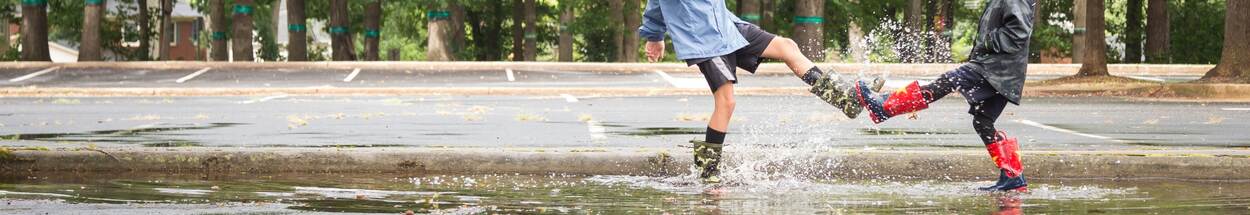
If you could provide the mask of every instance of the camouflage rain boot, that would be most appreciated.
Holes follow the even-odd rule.
[[[854,119],[863,111],[863,107],[856,100],[854,87],[856,86],[855,80],[851,80],[838,74],[830,69],[830,72],[826,73],[816,81],[811,88],[810,92],[814,94],[831,105],[842,110],[847,117]],[[885,80],[878,76],[874,76],[872,82],[872,87],[878,90],[884,85]]]
[[[694,147],[693,151],[694,157],[694,163],[701,171],[700,178],[707,184],[715,184],[720,182],[719,175],[720,172],[718,166],[720,162],[722,149],[723,144],[715,143],[710,143],[699,140],[692,140],[691,142]]]

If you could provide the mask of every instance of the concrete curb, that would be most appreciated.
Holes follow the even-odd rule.
[[[674,96],[707,95],[711,93],[704,89],[664,88],[600,88],[576,87],[542,88],[502,87],[416,87],[412,88],[0,88],[0,98],[11,97],[170,97],[193,96],[267,96],[279,94],[297,96],[554,96],[566,94],[583,97],[620,96]],[[1096,85],[1066,86],[1025,86],[1025,97],[1114,96],[1156,101],[1199,102],[1250,102],[1250,85],[1242,84],[1133,84],[1122,86]],[[735,94],[745,96],[810,95],[807,87],[778,87],[760,88],[744,87],[735,89]]]
[[[17,151],[0,159],[0,167],[6,177],[40,172],[116,173],[121,172],[150,173],[185,173],[211,175],[301,173],[394,173],[417,174],[478,174],[501,173],[603,175],[676,175],[689,174],[691,159],[686,148],[611,148],[607,149],[537,148],[361,148],[345,149],[323,148],[196,148],[140,148],[131,150]],[[1250,171],[1242,171],[1250,166],[1250,150],[1200,150],[1196,151],[1029,151],[1023,153],[1028,173],[1031,177],[1050,178],[1104,178],[1119,179],[1164,178],[1201,180],[1250,180]],[[889,151],[835,150],[825,153],[803,153],[763,169],[814,178],[920,178],[983,179],[997,176],[983,150],[936,151],[909,150]],[[737,165],[731,154],[727,165]]]
[[[0,62],[0,71],[39,69],[57,66],[69,69],[88,68],[139,69],[181,69],[194,70],[206,67],[225,69],[235,68],[266,69],[282,68],[287,69],[313,68],[324,69],[340,69],[349,70],[355,68],[389,70],[430,70],[443,71],[466,70],[502,70],[507,69],[544,71],[549,70],[596,72],[652,72],[658,70],[673,73],[698,73],[697,68],[687,66],[683,63],[575,63],[553,62],[267,62],[261,63],[181,61],[177,62],[91,62],[69,63],[29,62]],[[869,64],[819,63],[818,66],[844,72],[863,72],[869,74],[878,74],[887,73],[894,75],[935,76],[958,67],[963,64]],[[1162,65],[1140,64],[1109,64],[1108,69],[1112,75],[1133,75],[1166,76],[1182,75],[1201,76],[1214,67],[1214,65]],[[1029,75],[1073,75],[1079,70],[1081,64],[1029,64]],[[783,63],[765,63],[758,68],[758,73],[769,74],[793,74]]]

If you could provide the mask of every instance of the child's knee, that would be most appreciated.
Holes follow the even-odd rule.
[[[782,37],[778,37],[774,39],[781,45],[781,48],[788,50],[798,50],[798,44],[793,39]]]
[[[735,107],[736,106],[736,102],[733,96],[721,96],[716,98],[715,103],[716,109],[732,111]]]

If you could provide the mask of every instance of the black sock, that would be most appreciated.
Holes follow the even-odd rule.
[[[718,131],[712,128],[708,127],[706,130],[705,141],[709,143],[721,144],[725,142],[724,141],[726,133],[721,131]]]
[[[802,80],[809,85],[815,85],[817,80],[821,77],[823,76],[823,72],[815,66],[811,68],[803,75]]]

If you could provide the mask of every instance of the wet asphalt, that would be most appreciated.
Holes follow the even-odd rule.
[[[711,111],[711,96],[592,97],[575,95],[556,96],[291,96],[276,94],[268,96],[202,97],[9,97],[0,99],[0,144],[12,146],[56,146],[48,144],[90,144],[99,146],[326,147],[674,147],[701,136]],[[210,70],[194,75],[198,70],[131,70],[100,68],[57,69],[33,77],[34,69],[0,71],[0,88],[263,88],[496,87],[506,89],[581,87],[634,88],[706,88],[698,73],[622,72],[586,72],[550,70],[483,71],[385,70],[281,69]],[[1026,148],[1070,150],[1250,147],[1250,103],[1153,102],[1104,97],[1050,98],[1026,98],[1022,106],[1009,106],[997,126],[1020,140]],[[979,148],[981,144],[972,130],[966,104],[958,97],[949,97],[917,115],[917,119],[898,118],[876,126],[864,118],[850,119],[811,96],[740,96],[727,143],[735,144],[814,145],[855,148]],[[756,75],[740,74],[740,88],[802,87],[800,80],[784,74]],[[1198,78],[1189,76],[1145,77],[1176,82]],[[892,77],[891,86],[915,79],[932,79],[931,77]],[[1057,78],[1044,76],[1032,79]]]

